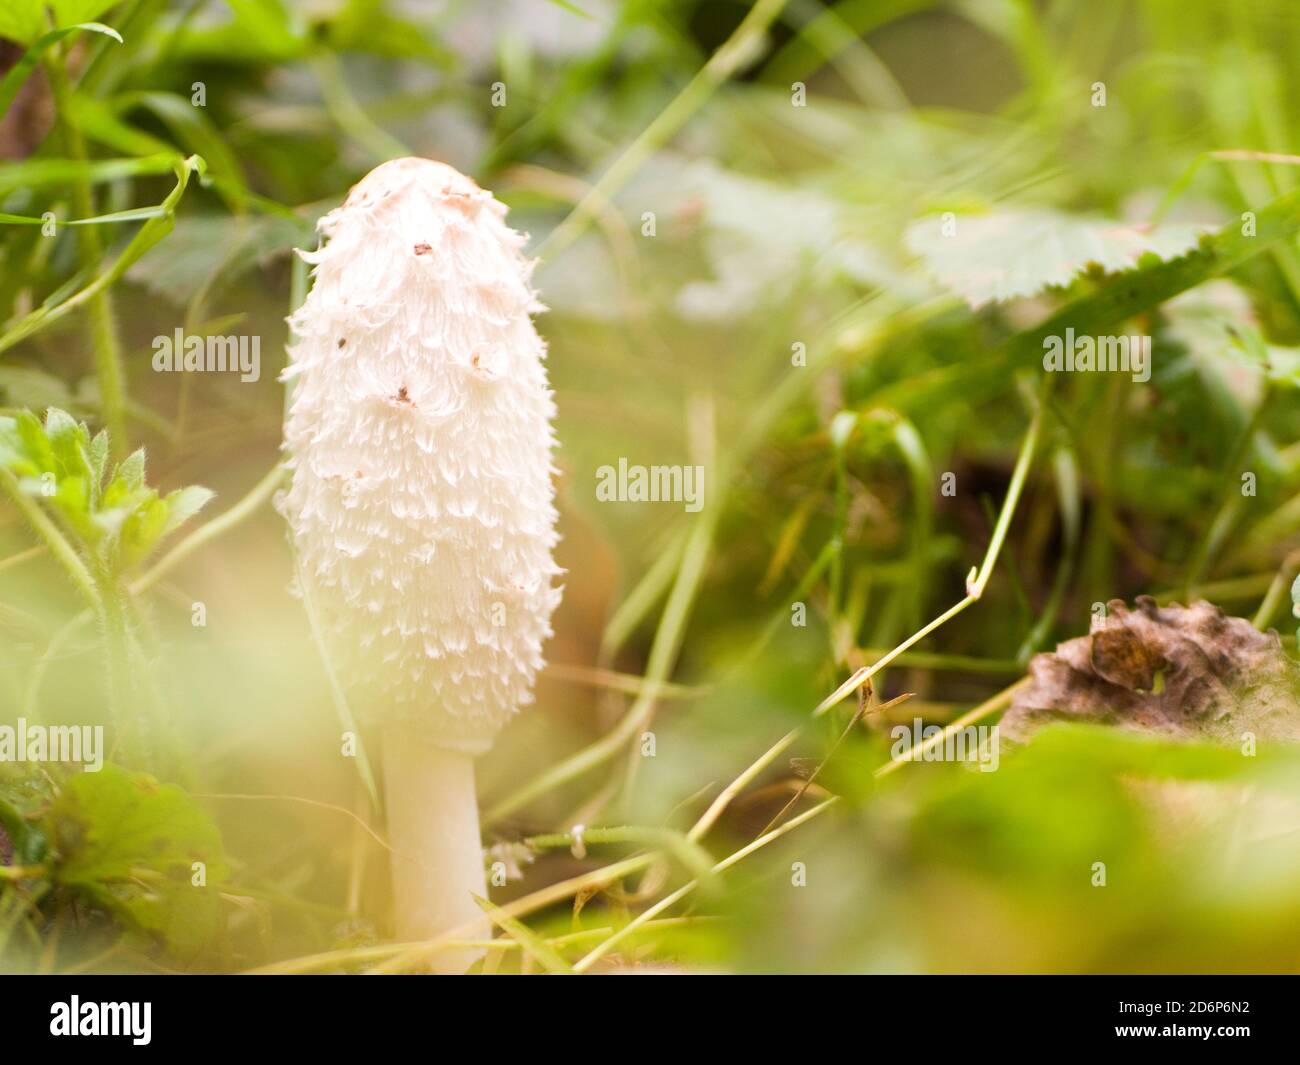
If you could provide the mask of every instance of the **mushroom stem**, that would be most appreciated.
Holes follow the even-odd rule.
[[[406,942],[430,940],[455,929],[472,926],[473,930],[456,938],[489,939],[490,925],[472,895],[487,897],[472,756],[429,743],[396,724],[384,729],[384,773],[397,937]],[[444,974],[463,973],[484,954],[482,950],[442,950],[432,958],[431,970]]]

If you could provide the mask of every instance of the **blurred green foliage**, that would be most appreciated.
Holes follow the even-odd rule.
[[[0,126],[0,213],[58,225],[7,224],[0,242],[0,458],[18,486],[0,517],[0,720],[102,723],[150,741],[118,752],[127,767],[47,781],[0,775],[0,831],[41,876],[0,881],[0,967],[246,969],[383,939],[384,853],[356,820],[379,824],[341,747],[328,684],[291,584],[293,564],[263,491],[144,590],[128,571],[206,501],[208,484],[233,508],[279,461],[283,318],[307,280],[291,249],[312,246],[314,222],[373,164],[405,152],[447,160],[496,192],[531,239],[557,401],[565,595],[538,700],[480,767],[488,844],[621,823],[687,832],[715,795],[790,729],[803,728],[700,841],[719,861],[752,841],[832,750],[797,810],[833,794],[840,802],[719,874],[615,952],[620,961],[785,971],[1295,970],[1300,941],[1294,754],[1242,755],[1076,728],[1046,733],[991,774],[920,762],[878,780],[892,724],[947,723],[1017,679],[1031,655],[1086,630],[1095,603],[1138,595],[1205,596],[1265,627],[1281,622],[1300,550],[1300,253],[1292,224],[1300,138],[1300,14],[1287,0],[694,2],[138,0],[11,3],[0,14],[0,36],[38,48]],[[824,695],[958,601],[989,540],[1032,409],[1042,402],[1044,434],[995,574],[982,599],[874,678],[875,698],[914,698],[845,732],[848,708],[808,721]],[[560,903],[526,919],[568,963],[695,873],[671,855],[584,904]],[[1039,386],[1037,328],[1067,321],[1153,336],[1152,382],[1076,373]],[[594,503],[594,470],[616,461],[705,465],[709,508]],[[262,378],[150,373],[150,343],[175,331],[262,336]],[[24,523],[23,500],[47,514],[123,598],[123,617],[85,626],[65,572]],[[628,844],[535,848],[495,904],[636,851]],[[983,240],[957,263],[918,241],[950,213],[956,225],[1051,218],[1041,241]],[[143,481],[143,458],[107,455],[105,364],[123,368],[122,455],[144,445],[158,490]],[[978,270],[1016,263],[1017,299],[967,306]],[[1103,272],[1093,252],[1052,251],[1052,233],[1086,244],[1098,231],[1140,251]],[[158,772],[212,798],[197,801],[136,775],[149,748],[173,751]],[[520,789],[593,743],[593,759],[517,804]],[[74,897],[96,920],[46,949]],[[1214,232],[1196,253],[1145,241]],[[652,698],[636,682],[647,672],[682,686]],[[120,678],[105,670],[105,635],[117,631]],[[1244,233],[1247,212],[1269,229],[1257,247]],[[187,880],[195,860],[210,862],[206,889]],[[45,36],[95,20],[122,38],[93,30]]]
[[[108,430],[102,430],[92,438],[86,424],[51,405],[42,424],[29,410],[20,411],[16,418],[0,418],[0,464],[17,476],[19,490],[53,509],[84,550],[112,574],[127,570],[149,555],[161,539],[189,520],[212,498],[210,490],[196,486],[175,490],[164,497],[145,483],[145,455],[142,449],[134,452],[107,475],[109,447]]]

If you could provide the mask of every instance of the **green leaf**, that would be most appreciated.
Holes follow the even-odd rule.
[[[118,113],[116,102],[80,95],[74,97],[70,104],[73,120],[79,124],[88,140],[93,141],[116,153],[149,158],[165,158],[174,162],[182,157],[165,137],[146,132],[124,120]]]
[[[163,214],[162,208],[157,206],[130,209],[81,219],[54,220],[56,225],[76,226],[127,223],[146,220],[159,217]],[[36,226],[45,226],[48,220],[42,217],[17,215],[0,212],[0,224]]]
[[[48,32],[36,39],[22,57],[9,71],[0,83],[0,115],[6,113],[23,84],[40,61],[41,56],[49,47],[71,34],[84,31],[102,34],[122,43],[120,35],[110,27],[98,23],[87,22]]]
[[[169,493],[165,498],[167,517],[163,532],[164,536],[175,530],[205,506],[216,495],[213,491],[201,486],[189,486]]]
[[[60,478],[68,476],[81,476],[89,479],[91,471],[86,453],[89,443],[89,434],[85,425],[57,407],[50,407],[47,412],[44,430],[55,460],[54,470]]]
[[[279,0],[225,0],[234,17],[230,21],[192,27],[176,45],[177,55],[187,58],[218,58],[225,62],[279,64],[304,56],[310,45],[310,37],[305,20],[299,15],[291,16]]]
[[[53,445],[62,440],[76,435],[78,425],[77,421],[64,411],[56,407],[51,407],[47,410],[44,428],[47,437]]]
[[[7,0],[0,8],[0,36],[25,44],[29,44],[40,36],[46,25],[43,11],[44,7],[42,0]]]
[[[10,417],[0,417],[0,466],[13,469],[19,469],[19,472],[28,472],[18,468],[25,463],[25,450],[15,419]]]
[[[92,513],[98,481],[89,453],[91,441],[87,427],[59,408],[51,407],[47,412],[43,431],[53,458],[53,465],[42,472],[53,473],[55,479],[53,495],[49,494],[43,482],[38,496],[51,504],[84,541],[93,545],[100,537],[100,527],[94,522]]]
[[[156,545],[166,530],[168,518],[168,505],[152,490],[148,490],[148,494],[128,516],[122,526],[120,534],[120,563],[123,568],[131,566],[148,555]]]
[[[130,280],[144,285],[179,304],[184,304],[198,287],[212,283],[218,278],[228,281],[277,257],[287,255],[310,240],[313,222],[308,219],[296,220],[277,215],[257,215],[234,219],[226,215],[191,215],[180,220],[168,241],[151,254],[134,264],[127,276]]]
[[[18,319],[0,337],[0,351],[4,351],[57,320],[74,308],[91,293],[107,287],[124,275],[131,265],[165,237],[172,228],[175,208],[188,185],[191,175],[197,174],[201,180],[206,166],[200,158],[193,157],[175,164],[176,185],[160,205],[163,213],[157,217],[149,218],[112,263],[78,293],[71,294],[77,282],[71,281],[61,290],[56,302],[52,296],[39,307]]]
[[[56,24],[60,26],[68,26],[75,23],[84,23],[97,18],[116,5],[121,0],[49,0],[55,15]]]
[[[1208,227],[1189,225],[1141,226],[1076,216],[1044,208],[1004,208],[986,214],[954,217],[946,227],[940,216],[927,218],[911,224],[903,240],[909,251],[919,256],[928,273],[976,309],[986,304],[1031,296],[1050,287],[1066,287],[1092,265],[1110,274],[1135,269],[1143,257],[1150,254],[1165,262],[1176,259],[1195,249]]]
[[[387,12],[385,0],[351,0],[328,22],[329,42],[336,52],[356,51],[393,58],[408,58],[425,60],[435,65],[451,69],[455,64],[455,53],[427,39],[424,28],[416,22],[397,17]]]
[[[23,816],[20,811],[4,799],[0,797],[0,828],[8,838],[12,847],[11,863],[21,865],[36,865],[44,859],[47,843],[46,838],[37,825]]]
[[[242,202],[247,196],[246,179],[237,156],[220,131],[206,116],[201,109],[196,109],[187,98],[172,93],[158,92],[138,92],[119,96],[116,109],[121,114],[134,107],[142,107],[167,126],[174,138],[189,151],[204,158],[213,177],[227,179],[233,190],[232,199]]]
[[[197,513],[214,495],[209,489],[193,485],[172,492],[164,499],[146,483],[145,451],[139,449],[118,465],[106,486],[103,479],[109,456],[109,434],[103,430],[92,439],[87,426],[60,408],[51,405],[43,425],[30,410],[21,410],[15,418],[0,418],[0,462],[18,476],[18,488],[56,512],[80,541],[80,546],[118,574],[149,556],[161,539]]]
[[[581,8],[570,0],[550,0],[550,2],[563,9],[571,13],[586,19],[593,19],[592,15]]]
[[[56,882],[111,911],[139,931],[160,937],[174,952],[191,955],[209,941],[216,927],[219,883],[229,874],[220,835],[210,817],[182,789],[110,764],[98,772],[77,774],[67,781],[42,822],[55,853],[51,871]],[[203,863],[207,886],[192,884],[195,862]]]
[[[109,488],[116,486],[124,493],[134,491],[143,486],[145,475],[145,453],[143,449],[138,449],[118,465]]]
[[[116,541],[123,527],[132,514],[134,504],[125,505],[102,506],[94,512],[93,518],[97,531],[93,539],[98,540],[106,536]],[[109,494],[105,492],[105,502]]]
[[[91,440],[87,453],[93,476],[93,482],[96,488],[102,483],[107,464],[109,452],[109,442],[108,431],[104,428]]]
[[[63,185],[83,180],[93,184],[108,183],[132,176],[165,174],[173,172],[178,157],[173,151],[137,158],[107,159],[86,163],[68,159],[31,159],[6,164],[0,170],[0,196],[18,190],[32,190],[53,185]]]
[[[16,420],[17,430],[25,458],[40,472],[52,471],[55,467],[54,454],[41,424],[34,414],[25,410],[18,413]]]
[[[85,541],[94,542],[98,537],[97,527],[92,519],[89,481],[79,475],[60,478],[52,501],[68,522]]]

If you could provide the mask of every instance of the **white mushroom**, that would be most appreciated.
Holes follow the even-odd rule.
[[[528,704],[561,590],[553,585],[556,514],[551,483],[554,403],[544,368],[545,347],[529,316],[542,309],[529,284],[531,265],[520,253],[525,238],[505,225],[505,206],[449,165],[406,157],[376,167],[319,226],[326,243],[304,257],[315,266],[312,291],[290,322],[294,335],[286,378],[297,378],[284,431],[294,479],[283,501],[302,566],[361,714],[382,726],[386,799],[398,938],[422,941],[467,924],[488,930],[471,893],[486,894],[472,764],[518,707]],[[465,970],[474,955],[440,955],[436,968]]]

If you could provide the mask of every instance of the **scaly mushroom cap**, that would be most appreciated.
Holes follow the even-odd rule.
[[[294,479],[281,504],[293,530],[305,580],[336,641],[345,679],[362,695],[362,713],[394,716],[434,743],[479,754],[518,707],[527,705],[559,595],[552,552],[557,540],[551,478],[554,405],[543,364],[546,349],[529,316],[542,309],[529,284],[531,264],[520,255],[525,238],[504,225],[505,206],[453,167],[409,157],[383,164],[354,187],[344,203],[320,220],[325,246],[303,257],[314,266],[314,288],[290,321],[294,336],[286,378],[297,378],[285,432]]]

